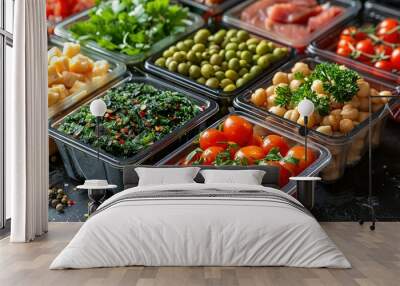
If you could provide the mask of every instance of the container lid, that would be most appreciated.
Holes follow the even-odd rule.
[[[195,8],[208,14],[204,16],[214,16],[222,13],[236,4],[241,2],[241,0],[223,0],[219,2],[221,3],[213,4],[211,3],[210,5],[203,3],[208,0],[179,0],[179,1],[187,6]]]

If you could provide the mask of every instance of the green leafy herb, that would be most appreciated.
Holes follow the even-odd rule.
[[[292,96],[292,93],[289,87],[290,86],[277,86],[275,90],[276,97],[275,100],[275,104],[277,104],[279,106],[284,107],[290,104]]]
[[[157,42],[167,37],[184,31],[188,17],[188,10],[178,5],[173,5],[167,0],[116,0],[112,1],[99,1],[96,7],[90,11],[88,19],[74,24],[69,28],[75,38],[81,41],[86,41],[91,40],[97,42],[100,46],[109,50],[123,53],[129,55],[135,55],[148,50]]]
[[[299,80],[304,80],[305,78],[304,74],[301,72],[295,72],[294,75],[294,79]]]

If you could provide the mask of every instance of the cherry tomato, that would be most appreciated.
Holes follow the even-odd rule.
[[[377,32],[377,36],[382,40],[389,43],[398,43],[400,40],[400,34],[396,31],[392,32],[392,30],[388,28],[384,27],[385,28],[380,28]]]
[[[298,175],[300,173],[299,162],[297,159],[289,156],[286,156],[279,161],[279,164],[284,168],[288,170],[294,176]]]
[[[382,28],[393,29],[399,25],[399,23],[396,19],[392,18],[388,18],[379,23],[378,28]]]
[[[227,148],[225,149],[227,150],[231,153],[230,154],[231,159],[234,159],[236,153],[240,148],[240,147],[237,143],[229,141],[228,144]]]
[[[223,132],[220,131],[216,129],[211,128],[201,133],[199,140],[200,148],[204,150],[212,146],[219,146],[225,149],[227,146],[227,141],[226,137]]]
[[[307,162],[305,158],[306,151],[305,153],[305,148],[302,146],[297,145],[297,146],[292,147],[289,151],[288,150],[287,157],[292,157],[300,161],[298,163],[299,168],[299,172],[301,172],[314,162],[316,158],[314,152],[308,148],[307,153]]]
[[[256,160],[260,160],[264,158],[266,154],[261,147],[255,146],[247,146],[240,149],[239,149],[235,155],[235,160],[239,160],[247,162],[247,165],[252,165],[254,164]]]
[[[239,116],[234,115],[230,115],[225,121],[223,125],[223,132],[228,140],[231,141],[235,142],[241,146],[246,146],[246,145],[252,137],[253,135],[253,127],[251,123],[250,123],[245,119]]]
[[[178,165],[188,166],[193,164],[194,162],[199,160],[200,159],[202,154],[202,150],[198,148],[191,152],[184,158],[179,161]]]
[[[359,41],[356,45],[356,50],[360,52],[361,54],[358,58],[358,60],[363,61],[369,61],[370,59],[371,58],[366,55],[374,55],[375,53],[373,42],[369,39],[364,39],[366,40]]]
[[[351,26],[349,27],[348,27],[342,31],[341,36],[342,39],[355,39],[356,41],[360,41],[366,39],[367,37],[367,35],[363,32],[359,31],[356,27],[352,26]]]
[[[212,146],[210,147],[209,147],[202,153],[201,158],[203,161],[203,165],[212,165],[212,164],[215,160],[218,154],[224,151],[224,148],[217,146]]]
[[[264,140],[262,146],[261,146],[266,154],[268,154],[271,150],[273,148],[277,148],[279,149],[279,153],[284,157],[287,153],[289,149],[289,146],[287,142],[283,137],[276,135],[269,135],[264,138]]]
[[[376,55],[377,54],[379,55],[390,56],[393,50],[391,47],[383,44],[379,45],[375,48]]]
[[[254,133],[252,137],[248,143],[248,145],[261,146],[263,144],[263,140],[261,136],[255,134]]]
[[[275,166],[279,168],[279,187],[281,187],[281,188],[286,185],[289,181],[289,178],[294,175],[291,171],[282,166],[279,161],[266,161],[264,164],[272,166]]]
[[[350,56],[352,54],[352,50],[348,47],[339,47],[336,52],[339,55],[346,57]]]
[[[391,62],[394,68],[400,70],[400,48],[395,48],[397,49],[394,49],[391,55]]]
[[[357,42],[353,39],[342,39],[344,38],[340,39],[337,46],[339,47],[337,48],[352,48],[350,47],[356,43]]]
[[[380,60],[382,61],[378,61],[373,65],[377,68],[388,71],[392,71],[393,67],[392,63],[390,62],[392,61],[386,60]]]

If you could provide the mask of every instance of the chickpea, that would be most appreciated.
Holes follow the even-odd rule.
[[[297,62],[292,69],[292,73],[300,72],[301,73],[305,76],[309,75],[311,71],[310,70],[309,66],[305,63],[301,62]]]
[[[272,81],[273,81],[274,86],[275,85],[277,85],[281,83],[289,84],[288,75],[287,73],[281,72],[277,72],[274,76]]]
[[[315,130],[318,132],[322,133],[326,135],[332,136],[333,134],[332,127],[329,125],[323,125],[325,126],[320,126]]]
[[[302,83],[302,81],[298,80],[294,79],[296,80],[292,80],[290,83],[290,85],[289,85],[291,90],[294,91],[298,89]]]
[[[265,90],[262,88],[258,88],[251,96],[251,101],[254,105],[259,106],[263,106],[266,102],[267,98],[267,94]]]
[[[278,106],[274,106],[270,108],[269,111],[270,112],[278,116],[283,117],[286,112],[286,109],[282,107]]]
[[[312,90],[317,93],[322,94],[324,93],[323,84],[324,83],[320,80],[314,80],[311,86],[311,90]]]
[[[361,111],[368,112],[369,110],[369,99],[367,98],[362,98],[358,99],[360,100],[359,110]]]
[[[289,83],[294,80],[294,74],[292,73],[288,73],[288,77]]]
[[[372,88],[371,87],[370,92],[371,100],[372,104],[377,104],[382,103],[381,100],[382,99],[378,96],[380,95],[376,89]]]
[[[351,101],[347,102],[346,102],[345,106],[349,104],[353,107],[355,108],[359,108],[360,104],[360,100],[358,96],[354,96]]]
[[[383,103],[387,103],[389,100],[390,99],[384,96],[392,96],[392,93],[389,91],[381,91],[380,93],[379,91],[379,96],[383,96],[381,98],[381,102]]]
[[[298,118],[299,120],[300,115],[298,111],[294,109],[290,110],[289,110],[284,114],[284,118],[292,121],[297,122]]]
[[[341,65],[340,64],[339,69],[343,70],[347,70],[348,69],[345,65]]]
[[[342,112],[341,113],[342,118],[344,119],[357,120],[359,115],[359,111],[357,109],[353,108],[343,108]]]
[[[339,118],[340,121],[341,117],[341,114],[342,110],[340,109],[335,109],[331,111],[330,114],[331,115],[335,116],[335,117]]]
[[[336,101],[333,99],[332,98],[330,105],[330,107],[334,109],[338,109],[342,108],[344,104],[342,103],[340,103]]]
[[[275,91],[275,87],[276,86],[273,85],[269,86],[266,90],[266,92],[268,97],[273,95]]]
[[[359,115],[357,121],[362,122],[366,120],[366,118],[367,120],[369,116],[369,112],[361,112],[363,111],[359,112]]]
[[[359,90],[357,94],[359,97],[363,97],[364,98],[369,96],[370,94],[370,87],[369,83],[362,79],[359,79],[357,82],[357,84],[359,88]]]
[[[331,126],[333,131],[337,131],[339,130],[340,118],[331,114],[324,117],[323,118],[321,122],[321,125],[327,125]]]
[[[351,131],[354,127],[353,121],[349,119],[345,118],[345,119],[340,120],[340,128],[339,126],[340,132],[341,132],[345,134]]]
[[[308,122],[307,126],[308,128],[312,128],[315,124],[315,118],[313,113],[312,115],[308,117]],[[300,116],[297,121],[297,123],[303,126],[305,126],[304,117],[302,117]]]
[[[270,108],[275,106],[276,95],[271,95],[273,96],[269,96],[267,99],[267,107]]]

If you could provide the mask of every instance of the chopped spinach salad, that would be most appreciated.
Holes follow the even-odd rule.
[[[102,97],[108,107],[101,124],[103,128],[98,140],[96,134],[96,118],[91,114],[89,105],[82,106],[78,110],[64,118],[57,129],[62,132],[72,136],[84,143],[100,148],[106,152],[115,156],[126,158],[131,157],[141,150],[151,145],[195,117],[204,108],[195,104],[183,94],[177,92],[166,90],[160,90],[148,84],[140,83],[127,83],[110,90]]]
[[[69,29],[75,39],[82,41],[92,40],[102,47],[109,50],[122,53],[131,56],[139,54],[148,50],[157,42],[169,36],[184,32],[187,26],[188,14],[188,10],[180,5],[174,4],[170,4],[170,0],[118,0],[102,1],[98,0],[96,6],[89,13],[89,17],[87,20],[75,23]]]

